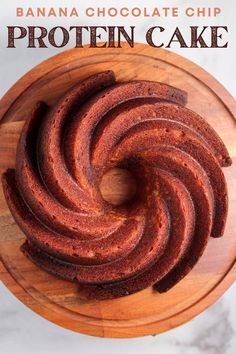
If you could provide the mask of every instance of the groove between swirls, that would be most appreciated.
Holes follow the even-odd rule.
[[[35,263],[45,270],[60,277],[77,282],[81,293],[89,298],[104,299],[125,296],[153,285],[159,292],[167,291],[189,273],[203,253],[210,236],[219,237],[223,235],[227,214],[227,186],[221,167],[230,166],[231,160],[225,146],[217,134],[202,117],[186,108],[187,94],[179,89],[162,83],[147,81],[136,81],[117,83],[113,71],[106,71],[92,76],[79,83],[62,97],[54,107],[49,107],[43,102],[38,103],[26,121],[19,140],[16,158],[16,170],[9,169],[2,176],[3,188],[8,205],[16,222],[28,238],[22,247],[23,252]],[[115,167],[128,169],[137,180],[137,192],[134,199],[127,204],[116,208],[104,201],[98,184],[105,173]]]

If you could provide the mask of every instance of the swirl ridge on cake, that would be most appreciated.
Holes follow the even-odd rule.
[[[113,298],[131,294],[151,286],[160,292],[164,292],[171,288],[187,275],[202,255],[210,237],[219,237],[223,235],[227,216],[227,186],[221,167],[230,166],[231,160],[224,144],[216,133],[202,117],[186,108],[187,95],[184,91],[163,83],[147,81],[116,82],[113,71],[106,71],[94,75],[79,83],[65,94],[52,109],[43,102],[37,103],[25,123],[19,140],[16,157],[16,168],[7,170],[2,176],[3,188],[8,205],[16,222],[28,238],[21,249],[34,263],[50,273],[78,283],[80,292],[89,298],[104,299]],[[129,170],[137,182],[135,197],[126,204],[116,207],[105,201],[100,190],[100,179],[110,170],[116,167]]]

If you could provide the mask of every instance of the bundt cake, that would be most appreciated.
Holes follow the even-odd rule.
[[[45,102],[38,102],[26,121],[19,140],[16,157],[16,168],[7,170],[2,178],[4,192],[9,207],[16,222],[28,238],[21,249],[32,261],[45,270],[55,275],[78,283],[80,293],[89,298],[100,299],[114,298],[134,293],[150,286],[161,292],[165,292],[186,276],[202,255],[210,236],[219,237],[223,235],[227,214],[227,186],[221,167],[231,165],[231,160],[224,144],[216,133],[203,118],[185,107],[188,95],[183,91],[163,83],[147,81],[136,81],[116,83],[114,72],[106,71],[92,76],[79,83],[64,95],[54,107],[50,109]],[[103,199],[99,186],[101,179],[109,170],[118,167],[130,171],[137,182],[135,197],[125,204],[116,207]]]

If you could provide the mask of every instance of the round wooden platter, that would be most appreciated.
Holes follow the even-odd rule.
[[[14,167],[16,146],[23,122],[36,101],[45,100],[50,106],[69,88],[82,79],[94,73],[109,69],[114,70],[118,80],[146,79],[166,82],[187,91],[189,95],[188,107],[204,116],[220,135],[227,146],[234,162],[232,166],[224,169],[229,191],[229,213],[224,237],[220,239],[211,239],[205,252],[199,263],[189,275],[170,291],[164,294],[159,294],[150,288],[130,296],[108,301],[88,301],[81,298],[76,285],[56,278],[39,269],[23,256],[19,249],[25,237],[13,220],[7,206],[0,187],[0,277],[7,287],[26,305],[45,318],[59,325],[82,333],[104,337],[134,337],[159,333],[175,327],[189,320],[205,309],[220,297],[236,278],[236,223],[235,219],[236,201],[236,150],[235,101],[225,89],[211,76],[195,64],[173,53],[139,44],[132,49],[124,44],[123,49],[73,49],[62,53],[44,62],[29,72],[12,87],[0,102],[0,174],[8,167]],[[110,188],[111,200],[115,194]],[[109,184],[106,189],[109,195]]]

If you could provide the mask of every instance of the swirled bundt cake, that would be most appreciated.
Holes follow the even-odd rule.
[[[185,107],[188,95],[181,90],[162,83],[146,81],[116,82],[113,71],[106,71],[92,76],[81,82],[63,96],[53,108],[49,108],[46,103],[39,102],[26,121],[19,140],[16,158],[16,168],[7,170],[3,176],[3,185],[6,199],[13,216],[28,239],[21,248],[32,261],[45,270],[60,277],[77,282],[81,293],[89,298],[104,299],[125,296],[153,285],[158,292],[165,292],[186,276],[202,255],[210,236],[219,237],[223,235],[227,213],[227,187],[221,167],[230,165],[231,161],[226,148],[220,138],[204,119]],[[106,172],[117,167],[129,170],[135,178],[137,184],[135,197],[125,205],[115,207],[104,200],[99,187],[101,179]]]

